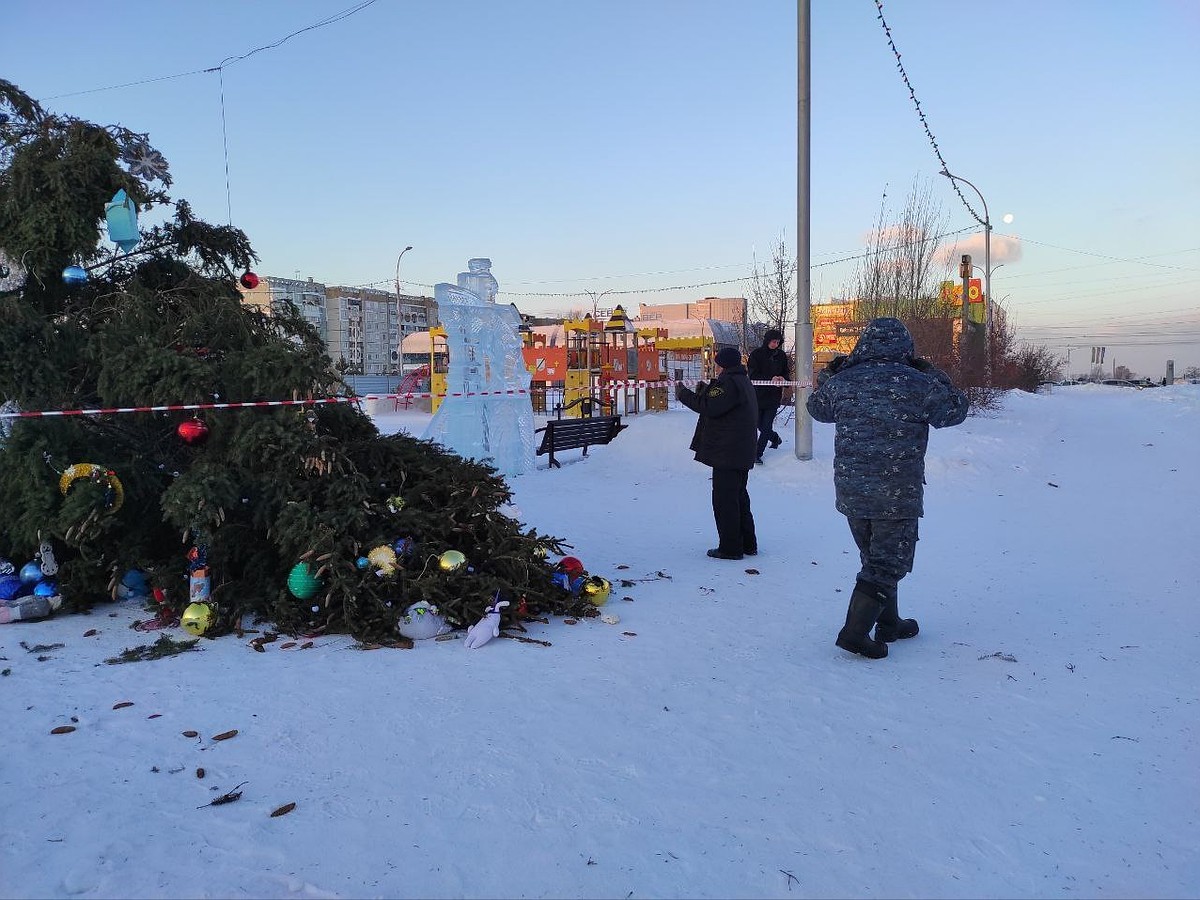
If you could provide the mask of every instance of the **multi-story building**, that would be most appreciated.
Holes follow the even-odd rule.
[[[306,320],[317,328],[323,340],[327,340],[328,321],[326,307],[326,286],[310,277],[306,280],[282,278],[275,276],[262,276],[254,289],[240,288],[244,303],[258,307],[272,315],[282,304],[287,303],[295,307]]]
[[[284,302],[292,305],[316,328],[323,341],[332,364],[344,373],[354,375],[384,375],[400,373],[400,343],[406,335],[427,329],[436,322],[436,306],[433,298],[396,294],[372,288],[344,286],[327,286],[310,278],[305,280],[263,276],[255,289],[241,289],[244,301],[274,314]]]
[[[668,320],[708,319],[737,324],[746,322],[747,302],[744,298],[728,298],[708,297],[701,300],[683,303],[661,304],[639,304],[640,309],[638,319],[644,322],[655,319]]]

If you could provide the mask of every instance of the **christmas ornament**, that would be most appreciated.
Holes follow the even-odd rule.
[[[571,556],[566,556],[557,564],[557,568],[565,572],[574,577],[585,572],[582,562],[578,558]]]
[[[3,450],[12,434],[14,424],[17,420],[17,415],[20,411],[18,404],[14,401],[9,400],[0,405],[0,426],[0,450]],[[0,291],[4,287],[0,285]]]
[[[47,540],[40,539],[40,530],[39,532],[40,545],[36,555],[39,562],[40,569],[43,575],[49,577],[56,575],[59,568],[55,557],[51,543]]]
[[[533,551],[533,555],[538,558],[544,560],[547,558],[549,553],[548,548],[541,544],[535,544]]]
[[[495,637],[499,636],[501,610],[510,605],[509,601],[500,599],[500,593],[498,590],[493,597],[493,603],[486,608],[485,615],[477,623],[468,629],[464,642],[464,647],[468,649],[475,649],[482,646]]]
[[[26,274],[23,265],[19,265],[17,260],[10,257],[0,248],[0,291],[18,290],[26,281]]]
[[[204,443],[208,436],[209,429],[205,422],[197,417],[182,422],[178,425],[176,431],[178,436],[188,445],[196,445]]]
[[[158,180],[169,186],[171,182],[168,172],[169,164],[161,153],[151,147],[144,138],[126,145],[121,152],[121,158],[128,166],[129,173],[135,177],[144,180]]]
[[[585,578],[582,587],[582,592],[585,598],[593,605],[597,607],[604,606],[611,594],[611,583],[603,577],[593,575]]]
[[[556,572],[551,577],[552,582],[567,591],[577,596],[581,591],[587,578],[582,574],[572,577],[568,572]]]
[[[12,563],[12,562],[4,558],[0,558],[0,576],[7,576],[15,574],[15,568]]]
[[[34,584],[42,579],[42,574],[40,566],[37,562],[31,561],[23,566],[20,572],[20,580],[26,584]]]
[[[137,222],[137,207],[124,189],[119,189],[110,202],[105,205],[105,216],[109,238],[125,252],[131,251],[141,240]]]
[[[114,472],[92,463],[78,463],[70,465],[61,475],[59,484],[60,492],[65,496],[74,482],[81,478],[88,478],[105,486],[104,503],[107,512],[114,513],[121,508],[124,498],[123,485]]]
[[[319,591],[321,584],[309,563],[305,562],[299,562],[291,570],[287,579],[287,587],[290,593],[299,600],[309,600]]]
[[[394,514],[399,512],[404,508],[405,504],[404,498],[398,495],[387,498],[386,504],[389,511]]]
[[[147,582],[144,573],[137,569],[130,569],[124,574],[115,591],[115,598],[120,601],[143,599],[150,595],[150,587]]]
[[[78,265],[72,265],[65,268],[62,273],[62,279],[67,285],[76,286],[86,283],[89,277],[87,271]]]
[[[385,545],[381,545],[372,549],[367,556],[369,563],[376,567],[376,574],[380,577],[389,577],[395,573],[397,565],[396,553],[392,547]]]
[[[465,565],[466,559],[465,555],[456,550],[447,550],[442,553],[439,558],[439,567],[446,572],[452,572],[456,571]]]
[[[6,603],[18,597],[25,585],[17,575],[9,574],[7,575],[0,575],[0,603]]]
[[[50,597],[58,595],[57,585],[52,581],[42,579],[36,583],[33,590],[33,595],[37,597]]]
[[[414,539],[410,537],[405,537],[397,540],[392,546],[398,557],[410,557],[415,553],[416,547],[416,543]]]
[[[251,290],[257,287],[260,282],[260,278],[254,272],[247,270],[240,276],[239,281],[240,285],[247,290]]]
[[[358,569],[363,570],[367,569],[370,565],[370,561],[366,556],[361,556],[356,559],[355,564]]]
[[[180,625],[191,634],[198,636],[204,635],[213,622],[213,611],[210,604],[202,602],[192,602],[184,611],[180,619]]]
[[[435,637],[450,630],[450,628],[436,607],[424,601],[420,601],[407,608],[397,624],[397,629],[400,634],[413,640],[421,640]]]

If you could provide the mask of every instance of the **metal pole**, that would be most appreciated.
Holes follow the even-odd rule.
[[[400,253],[397,259],[395,273],[395,279],[397,298],[396,306],[397,324],[397,371],[403,373],[403,354],[402,345],[404,337],[402,323],[403,322],[401,292],[399,276],[400,261],[405,253],[412,249],[412,246],[406,246]]]
[[[810,240],[811,100],[811,15],[810,0],[797,0],[798,51],[797,92],[797,236],[796,259],[797,287],[797,317],[795,327],[795,366],[794,379],[801,383],[795,392],[795,457],[800,460],[812,460],[812,421],[806,408],[813,368],[813,328],[811,320]]]

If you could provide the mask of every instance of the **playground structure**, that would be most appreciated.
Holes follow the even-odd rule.
[[[522,358],[531,376],[530,393],[534,414],[574,418],[666,410],[676,381],[692,383],[713,376],[714,338],[708,334],[671,338],[666,327],[639,327],[629,320],[623,308],[618,305],[607,322],[588,315],[581,319],[564,321],[561,326],[562,344],[551,343],[559,329],[523,331]],[[432,410],[436,412],[446,392],[449,352],[444,329],[439,326],[429,329],[428,374]]]

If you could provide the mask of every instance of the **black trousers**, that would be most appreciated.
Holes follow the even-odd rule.
[[[773,439],[779,441],[779,437],[772,427],[779,409],[779,405],[759,405],[758,429],[759,433],[757,447],[757,457],[761,458],[769,441]]]
[[[858,578],[877,584],[891,591],[896,589],[899,581],[913,569],[916,545],[918,540],[918,519],[876,519],[848,517],[848,523],[860,555],[861,567]]]
[[[744,469],[714,468],[712,474],[712,503],[719,541],[719,549],[724,552],[739,554],[749,550],[757,550],[757,540],[747,487],[749,470]]]

